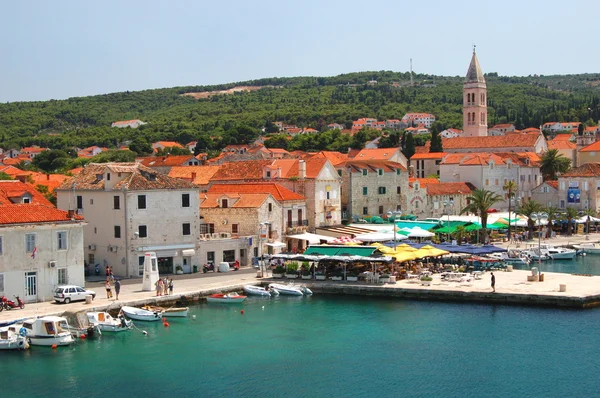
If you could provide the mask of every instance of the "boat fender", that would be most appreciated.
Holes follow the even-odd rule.
[[[86,339],[86,335],[85,334],[81,334],[80,337],[80,339],[85,340]]]
[[[241,315],[244,315],[245,311],[243,310],[240,311]]]
[[[163,322],[163,326],[165,327],[169,327],[171,325],[167,322]]]
[[[19,335],[22,337],[25,337],[27,334],[27,329],[25,327],[21,327],[19,331]]]
[[[57,344],[53,344],[51,347],[52,349],[56,349],[57,348]]]

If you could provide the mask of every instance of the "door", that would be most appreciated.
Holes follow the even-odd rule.
[[[30,302],[37,301],[37,272],[25,272],[25,296],[24,298],[25,302]]]
[[[247,258],[247,249],[240,249],[240,263],[242,266],[246,266],[247,264],[248,259]]]
[[[287,227],[290,228],[293,226],[292,215],[292,210],[288,210],[287,213]]]

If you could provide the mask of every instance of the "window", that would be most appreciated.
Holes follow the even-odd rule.
[[[76,198],[77,205],[77,209],[82,209],[83,207],[83,197],[79,195]]]
[[[364,215],[368,215],[368,207],[363,207],[363,211],[362,214]]]
[[[4,283],[4,274],[2,273],[0,273],[0,291],[4,292],[3,291],[5,290]]]
[[[378,174],[379,176],[383,176],[384,174],[384,173],[383,169],[378,169]]]
[[[397,168],[399,169],[396,169],[396,173],[397,175],[401,175],[401,169]]]
[[[33,233],[29,233],[25,235],[26,243],[26,252],[29,253],[33,253],[34,250],[36,245],[36,235]]]
[[[379,210],[379,214],[382,215],[384,211],[384,207],[380,205],[378,209]]]
[[[560,208],[563,209],[565,208],[565,202],[564,200],[560,200]]]
[[[583,190],[587,191],[588,189],[588,181],[584,181],[583,184]]]
[[[272,203],[268,203],[268,211],[271,212],[272,212]]]
[[[90,199],[90,205],[93,205],[94,204],[93,199]]]
[[[331,193],[332,192],[328,191],[326,193],[326,199],[329,199],[327,200],[331,199]]]
[[[121,238],[121,227],[119,226],[114,226],[114,238]]]
[[[338,169],[337,172],[339,176],[342,176],[342,170],[340,169]]]
[[[230,263],[235,261],[235,250],[224,250],[223,253],[223,261],[226,262],[230,262]]]
[[[415,208],[418,209],[419,207],[419,202],[417,201],[415,201]]]
[[[116,209],[120,209],[120,197],[118,196],[114,196],[113,199],[113,204],[114,204],[113,208]]]
[[[485,185],[488,186],[489,184],[489,179],[486,179],[485,181]]]
[[[138,237],[141,238],[145,238],[148,236],[147,233],[147,226],[145,225],[139,225],[138,228]]]
[[[560,190],[565,190],[565,183],[566,182],[562,181],[560,183]]]
[[[182,234],[185,236],[191,235],[191,227],[190,223],[185,223],[183,224],[182,225]]]
[[[110,181],[111,177],[110,173],[107,173],[107,180]]]
[[[266,171],[266,178],[271,178],[271,171]]]
[[[62,268],[58,269],[58,284],[68,284],[68,277],[67,268]]]
[[[182,207],[190,207],[190,194],[188,193],[184,194],[182,194]]]
[[[146,195],[138,195],[138,209],[146,209]]]
[[[367,194],[368,196],[368,187],[362,187],[362,194],[366,196]]]
[[[67,232],[65,231],[61,231],[57,232],[57,250],[65,250],[68,248],[67,241]]]
[[[381,194],[386,194],[386,187],[378,187],[378,193]]]
[[[368,170],[367,169],[363,169],[362,171],[362,175],[365,176],[368,174]]]
[[[401,194],[401,187],[399,186],[397,186],[397,194]]]
[[[214,223],[211,223],[207,224],[208,229],[207,232],[207,233],[211,233],[211,234],[215,232],[215,225]]]
[[[234,234],[238,234],[239,228],[238,229],[239,225],[240,224],[232,224],[232,229],[231,233]]]
[[[221,207],[224,208],[228,208],[228,199],[222,199],[221,202]]]
[[[3,238],[4,237],[0,236],[0,255],[4,254],[3,253]],[[1,289],[0,291],[2,291]]]
[[[145,257],[143,256],[139,256],[138,259],[138,276],[143,276],[144,265]]]
[[[497,179],[495,179],[495,185],[498,186],[499,184],[499,180]]]

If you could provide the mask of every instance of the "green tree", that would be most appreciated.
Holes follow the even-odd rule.
[[[461,214],[469,213],[473,213],[481,218],[482,232],[482,239],[485,243],[487,240],[487,229],[488,210],[492,208],[494,204],[502,200],[501,196],[490,191],[482,189],[475,189],[467,199],[469,204],[461,210]]]
[[[187,149],[189,148],[171,147],[164,147],[166,148],[161,148],[157,149],[156,154],[156,156],[165,156],[169,155],[173,156],[186,155],[190,155],[191,157],[192,153]]]
[[[590,230],[590,218],[594,218],[597,217],[597,213],[594,209],[590,208],[588,208],[584,210],[584,216],[586,216],[586,234],[589,234]]]
[[[521,205],[517,210],[517,214],[524,216],[528,218],[528,238],[529,240],[533,239],[533,233],[535,222],[531,217],[533,213],[541,213],[544,207],[539,203],[532,200],[527,200],[529,201],[524,201]]]
[[[49,173],[54,172],[66,166],[71,158],[65,151],[61,150],[47,150],[49,151],[44,151],[35,156],[33,160],[32,159],[32,164],[39,169]]]
[[[141,137],[136,137],[131,143],[129,146],[129,150],[133,151],[134,152],[139,156],[141,156],[148,155],[153,153],[153,149],[150,143],[145,139]]]
[[[287,134],[275,134],[277,135],[272,135],[267,138],[264,143],[265,147],[270,148],[276,148],[287,149],[288,147],[289,142]]]
[[[435,152],[443,152],[442,141],[442,139],[440,135],[435,124],[432,128],[431,138],[430,153]]]
[[[516,182],[511,180],[508,180],[503,186],[503,191],[506,192],[506,197],[508,200],[509,223],[508,230],[508,239],[510,242],[511,236],[511,220],[510,222],[511,214],[511,209],[512,199],[513,199],[518,188]]]
[[[13,178],[11,176],[4,172],[0,172],[0,180],[13,180]]]
[[[540,169],[545,180],[557,180],[557,173],[564,173],[568,171],[571,165],[571,160],[565,157],[559,153],[557,149],[551,149],[542,155],[541,161],[541,165]]]
[[[279,133],[279,127],[274,124],[270,121],[267,121],[265,125],[265,133],[268,134]]]
[[[136,157],[136,153],[132,151],[126,150],[110,150],[101,153],[91,158],[91,162],[96,163],[122,162],[134,162]]]
[[[564,213],[563,214],[562,219],[567,221],[567,235],[570,236],[572,235],[572,228],[573,220],[577,218],[578,218],[578,210],[572,207],[567,207]]]
[[[413,135],[409,133],[405,133],[406,135],[406,143],[403,152],[407,159],[409,159],[415,154],[416,150]]]

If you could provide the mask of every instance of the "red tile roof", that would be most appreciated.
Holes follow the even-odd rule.
[[[503,165],[507,164],[507,160],[511,160],[512,164],[523,166],[529,166],[534,167],[538,165],[541,160],[539,156],[532,152],[474,152],[472,153],[457,153],[449,154],[443,158],[441,164],[458,164],[467,166],[472,165],[489,165],[492,161],[497,165]]]
[[[574,143],[569,141],[564,141],[560,140],[556,141],[552,140],[547,142],[548,149],[555,149],[559,150],[572,149],[576,149],[577,147],[578,146]]]
[[[220,168],[214,175],[211,180],[216,181],[224,181],[259,180],[263,179],[263,170],[275,171],[278,176],[285,179],[298,177],[299,163],[299,159],[278,159],[276,160],[259,160],[236,162],[230,162],[222,164]],[[312,157],[305,160],[306,170],[306,179],[315,179],[328,161],[324,158]]]
[[[597,141],[579,150],[579,152],[596,152],[600,151],[600,141]]]
[[[186,163],[192,160],[196,160],[192,153],[191,155],[182,155],[170,156],[172,155],[162,156],[145,157],[137,159],[145,166],[150,167],[165,167],[182,166]]]
[[[420,187],[423,188],[427,187],[430,184],[438,184],[439,180],[436,178],[409,178],[409,185],[412,186],[414,182],[419,182]]]
[[[220,204],[219,199],[225,197],[238,200],[233,204],[229,203],[229,207],[234,208],[259,208],[271,195],[267,193],[241,194],[229,194],[219,193],[217,194],[200,194],[200,200],[202,200],[200,207],[205,209],[210,208],[219,208]]]
[[[388,160],[398,152],[398,148],[377,148],[373,149],[363,149],[357,152],[351,151],[348,155],[349,158],[359,160],[359,159],[378,160]]]
[[[343,163],[339,164],[338,163],[338,167],[342,166],[348,168],[349,168],[355,172],[362,172],[363,169],[369,169],[372,171],[377,171],[378,169],[382,169],[386,172],[396,172],[397,168],[403,171],[406,171],[406,169],[402,164],[395,162],[383,160],[359,160],[351,159]]]
[[[19,202],[20,202],[22,197],[27,193],[31,196],[31,203],[36,204],[53,207],[52,203],[42,194],[37,190],[33,184],[26,183],[16,180],[0,180],[0,205],[9,205],[14,204],[13,200]]]
[[[425,152],[427,153],[415,153],[411,158],[411,160],[430,159],[441,159],[445,156],[449,154],[445,152],[437,152],[433,153],[429,152]]]
[[[153,146],[156,145],[161,145],[164,147],[173,147],[184,148],[182,145],[177,142],[171,141],[159,141],[152,144]]]
[[[221,165],[215,165],[213,166],[175,166],[171,168],[168,174],[169,177],[177,178],[187,180],[191,182],[196,185],[208,185],[212,177],[219,169]]]
[[[278,201],[301,201],[305,200],[305,197],[286,188],[278,184],[272,183],[255,183],[253,184],[215,184],[208,190],[208,194],[236,193],[237,194],[262,193],[269,193]]]
[[[70,218],[67,211],[60,210],[51,205],[34,204],[15,204],[7,206],[5,205],[0,206],[0,224],[15,224],[55,222],[78,222],[84,219],[80,216],[74,215]]]
[[[320,157],[328,159],[334,166],[336,166],[348,160],[349,159],[348,154],[344,154],[339,152],[333,151],[322,151],[313,155],[313,157]]]
[[[558,134],[550,141],[571,141],[574,137],[572,133],[564,133],[560,134]]]
[[[485,150],[491,148],[520,147],[534,147],[540,135],[524,134],[514,134],[516,135],[495,136],[469,137],[442,138],[442,145],[444,150],[455,149],[478,149]]]
[[[438,195],[468,194],[470,194],[476,187],[470,183],[466,182],[440,182],[436,183],[426,184],[427,191],[427,195],[437,196]]]
[[[572,169],[566,173],[562,174],[561,178],[562,177],[600,177],[600,163],[596,162],[591,163],[586,163],[581,166]]]

